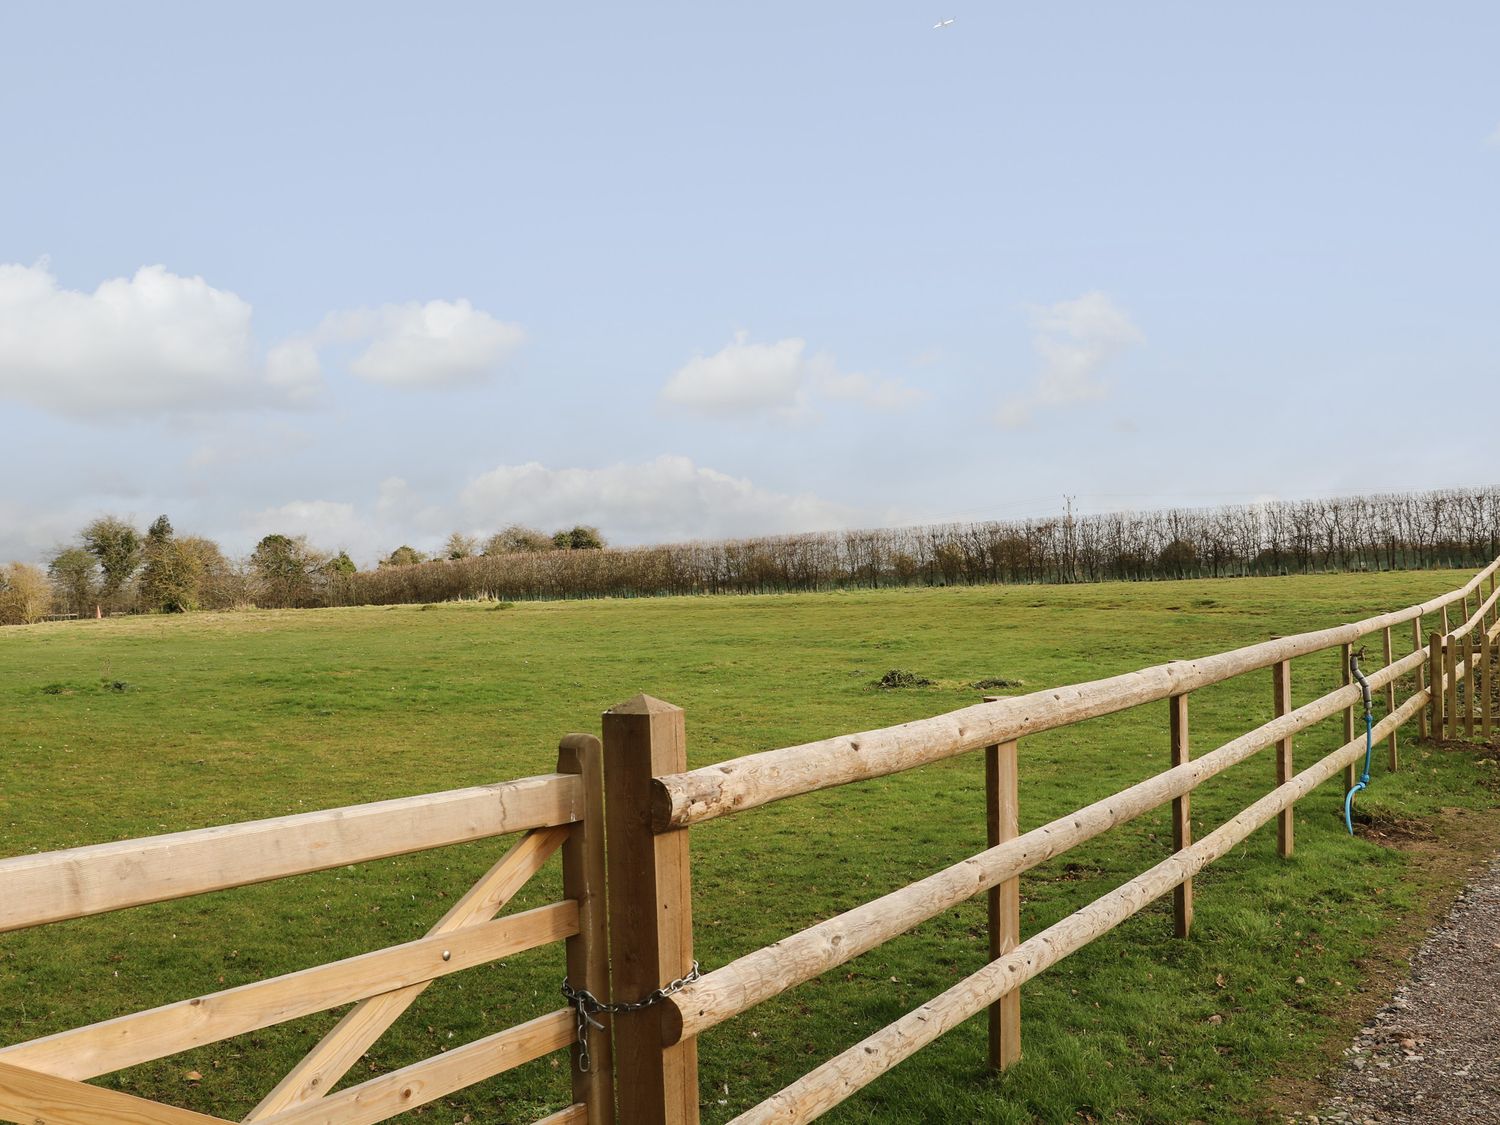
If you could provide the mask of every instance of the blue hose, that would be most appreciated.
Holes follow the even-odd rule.
[[[1353,836],[1352,815],[1352,807],[1355,796],[1359,791],[1367,788],[1370,780],[1370,768],[1372,756],[1372,734],[1373,720],[1371,704],[1371,694],[1368,682],[1358,667],[1359,653],[1351,654],[1350,665],[1352,674],[1362,688],[1366,734],[1366,751],[1362,776],[1358,782],[1349,789],[1344,802],[1344,817],[1349,834]]]

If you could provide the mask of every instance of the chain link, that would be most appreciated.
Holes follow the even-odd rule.
[[[699,961],[694,960],[688,973],[653,991],[639,1001],[606,1003],[601,1001],[586,989],[574,989],[565,977],[560,991],[576,1014],[577,1036],[579,1047],[578,1063],[580,1071],[586,1073],[590,1070],[591,1058],[588,1037],[589,1026],[602,1030],[604,1025],[592,1017],[598,1014],[615,1014],[639,1011],[660,1002],[699,978],[701,974]]]

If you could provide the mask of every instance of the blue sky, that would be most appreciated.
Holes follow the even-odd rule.
[[[449,531],[596,523],[618,543],[881,523],[1052,514],[1070,494],[1084,511],[1497,482],[1500,456],[1473,423],[1500,384],[1500,7],[1492,5],[943,3],[440,5],[9,5],[0,17],[7,57],[0,79],[0,558],[42,559],[94,514],[157,515],[243,553],[266,531],[298,532],[368,563],[402,541],[433,549]]]

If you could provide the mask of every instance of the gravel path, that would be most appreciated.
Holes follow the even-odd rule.
[[[1333,1094],[1315,1114],[1300,1115],[1295,1121],[1314,1122],[1445,1125],[1500,1122],[1500,861],[1498,857],[1483,877],[1463,891],[1450,915],[1429,937],[1413,959],[1412,978],[1358,1035],[1335,1079]]]

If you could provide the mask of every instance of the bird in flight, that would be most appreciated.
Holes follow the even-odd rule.
[[[936,30],[947,27],[955,23],[955,18],[946,18],[933,25],[933,29]]]

